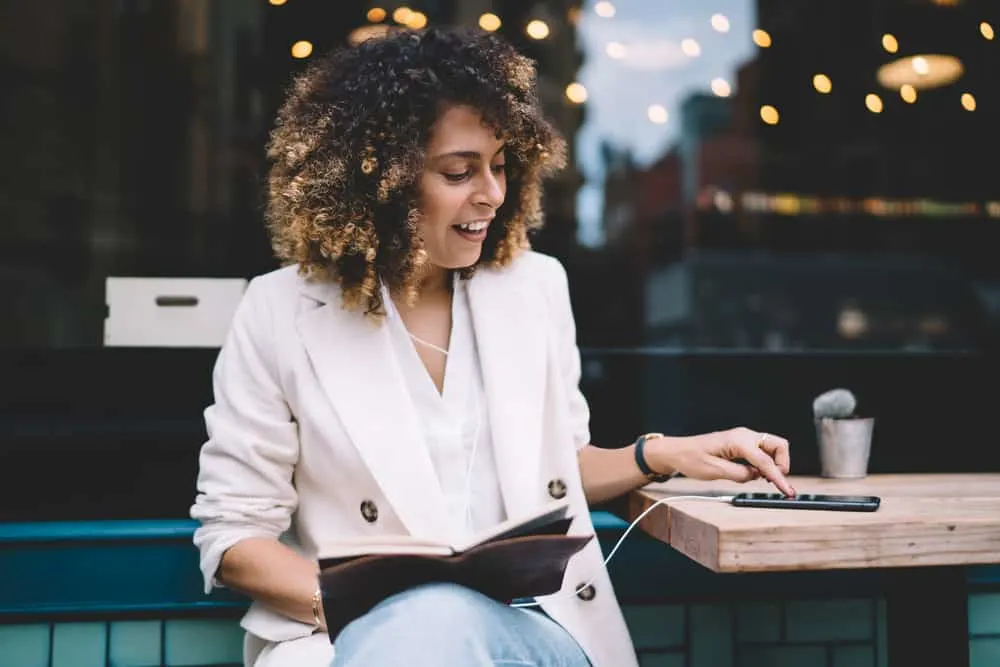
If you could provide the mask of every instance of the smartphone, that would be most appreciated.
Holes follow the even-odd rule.
[[[779,493],[742,493],[735,496],[732,501],[733,506],[791,509],[822,510],[866,512],[876,511],[880,505],[880,498],[875,496],[829,495],[801,494],[794,497],[789,497]]]

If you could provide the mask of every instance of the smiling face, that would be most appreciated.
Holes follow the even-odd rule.
[[[457,269],[472,266],[479,260],[488,229],[506,194],[505,154],[503,142],[497,138],[495,132],[483,124],[481,114],[467,106],[452,106],[442,113],[432,128],[426,151],[425,167],[420,179],[420,215],[419,230],[430,265],[443,269]]]

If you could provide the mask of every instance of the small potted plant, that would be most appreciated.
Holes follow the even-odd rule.
[[[822,477],[850,479],[862,478],[867,475],[874,424],[874,419],[856,415],[857,400],[851,391],[841,388],[825,391],[813,400],[813,409],[821,467]]]

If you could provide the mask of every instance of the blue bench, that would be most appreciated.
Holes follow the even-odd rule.
[[[196,523],[185,520],[0,524],[0,663],[42,667],[114,667],[120,665],[237,667],[240,663],[242,634],[236,622],[247,604],[243,597],[223,589],[205,597],[192,536]],[[764,575],[720,575],[709,572],[668,547],[635,530],[608,566],[632,629],[645,649],[679,651],[664,627],[684,628],[683,608],[716,600],[715,609],[728,609],[732,600],[773,600],[778,597],[821,600],[855,595],[857,599],[824,620],[823,627],[850,626],[856,610],[870,609],[869,599],[881,589],[881,571],[865,570]],[[603,549],[607,554],[628,526],[610,513],[597,511],[592,516]],[[996,589],[1000,581],[1000,567],[969,569],[969,588]],[[713,638],[730,632],[724,611],[709,633]],[[973,644],[990,650],[991,636],[973,638]],[[977,616],[989,620],[993,612],[987,609]],[[648,645],[655,637],[665,648]]]
[[[0,524],[0,622],[13,618],[40,618],[115,615],[192,615],[235,614],[247,605],[242,596],[223,590],[204,596],[197,558],[191,539],[196,524],[189,520],[138,520]],[[634,529],[608,566],[621,596],[626,599],[730,596],[737,592],[752,595],[759,591],[772,595],[782,589],[803,592],[803,586],[812,593],[843,592],[845,584],[856,590],[877,588],[879,571],[868,570],[822,573],[793,573],[769,575],[716,575]],[[592,516],[602,547],[607,554],[628,524],[609,512],[595,511]],[[1000,586],[1000,566],[969,569],[969,582],[972,587]]]
[[[0,524],[0,621],[78,617],[235,614],[246,606],[246,600],[224,589],[205,597],[192,538],[196,523],[189,520],[138,520],[134,521],[97,521]],[[602,538],[615,539],[624,530],[626,523],[606,512],[597,512],[594,519]]]

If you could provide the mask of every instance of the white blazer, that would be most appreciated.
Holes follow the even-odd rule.
[[[252,279],[238,308],[213,373],[215,402],[205,413],[209,438],[201,451],[198,496],[190,514],[201,523],[194,538],[209,593],[223,553],[240,540],[257,535],[279,538],[314,560],[322,544],[344,538],[395,533],[442,539],[447,509],[400,371],[393,362],[387,328],[342,307],[339,287],[329,282],[307,282],[290,266]],[[498,473],[507,516],[517,516],[565,494],[575,514],[571,534],[594,533],[580,478],[576,449],[589,442],[589,408],[579,389],[580,363],[566,274],[558,260],[528,251],[503,270],[479,270],[467,287],[481,363]],[[637,667],[638,662],[596,538],[570,561],[561,594],[543,599],[542,608],[577,639],[595,667]],[[328,667],[334,652],[324,634],[254,603],[241,622],[247,632],[245,663],[257,667]],[[576,595],[579,585],[593,580],[593,586]]]

